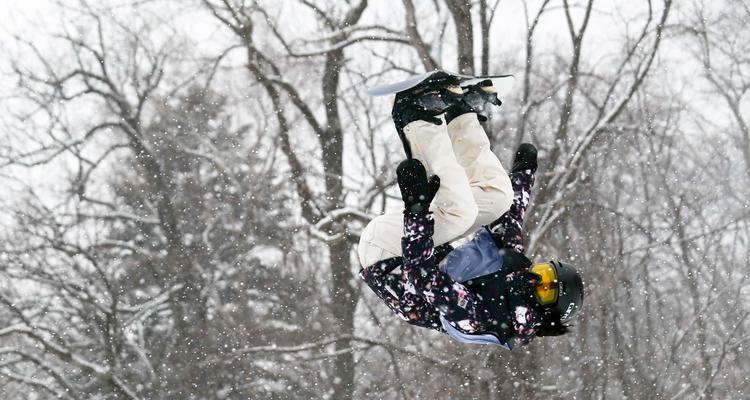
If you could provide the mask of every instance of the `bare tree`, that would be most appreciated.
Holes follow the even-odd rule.
[[[714,10],[710,7],[697,3],[685,10],[690,15],[681,28],[691,34],[695,43],[692,50],[693,56],[702,66],[702,75],[721,98],[738,129],[735,139],[738,143],[738,147],[742,153],[746,171],[750,174],[750,128],[747,122],[747,118],[742,111],[743,99],[750,88],[750,65],[744,55],[748,52],[747,35],[744,25],[750,14],[750,9],[743,1],[731,1],[729,8]]]
[[[393,168],[402,153],[390,124],[388,102],[364,96],[362,86],[409,73],[454,65],[465,73],[497,70],[489,54],[505,50],[490,37],[508,4],[496,1],[366,2],[200,0],[189,12],[220,28],[207,55],[178,28],[180,15],[158,16],[169,3],[135,2],[131,11],[88,3],[62,9],[54,51],[16,37],[33,57],[16,57],[12,72],[24,105],[1,120],[14,139],[0,145],[1,178],[19,194],[3,203],[0,278],[0,390],[7,398],[444,398],[744,398],[750,387],[746,298],[748,245],[747,172],[733,161],[748,148],[743,138],[744,75],[742,18],[701,5],[674,24],[671,1],[630,3],[626,11],[590,1],[524,2],[525,20],[520,54],[501,66],[516,65],[523,74],[519,93],[504,99],[503,118],[490,122],[497,151],[531,140],[540,148],[540,168],[529,214],[529,256],[560,257],[582,268],[586,283],[586,308],[569,336],[542,339],[512,352],[462,345],[397,320],[356,281],[352,248],[365,221],[401,200],[394,195]],[[671,83],[671,54],[689,47],[711,90],[703,94],[733,118],[729,128]],[[547,47],[542,35],[553,17],[561,21],[567,46]],[[596,26],[606,22],[612,31],[607,57],[594,59]],[[54,174],[54,185],[45,186],[24,175]]]
[[[536,250],[536,245],[559,220],[565,212],[564,199],[576,190],[576,184],[584,175],[580,168],[593,145],[607,132],[616,127],[617,121],[650,72],[652,66],[661,42],[662,31],[671,7],[671,1],[665,0],[660,16],[656,21],[651,16],[653,9],[648,1],[648,17],[640,32],[623,51],[624,56],[612,72],[611,79],[603,86],[601,99],[591,99],[593,108],[589,117],[580,122],[581,130],[572,141],[569,135],[574,102],[579,84],[581,52],[583,40],[591,13],[593,3],[588,1],[580,28],[575,27],[567,2],[564,9],[572,45],[572,50],[564,96],[559,112],[559,121],[554,138],[547,139],[546,143],[553,143],[546,161],[554,172],[543,184],[536,197],[537,211],[538,218],[533,219],[533,228],[530,233],[529,248],[532,253]],[[624,74],[629,68],[632,81],[623,84]],[[645,52],[641,50],[650,36],[652,42]],[[615,92],[622,94],[615,98]]]
[[[355,39],[361,29],[357,25],[368,5],[366,0],[360,1],[342,9],[334,6],[326,7],[305,1],[300,3],[309,9],[326,31],[324,42],[330,46],[315,53],[322,61],[320,92],[323,118],[316,117],[318,107],[301,95],[298,87],[285,76],[282,67],[257,44],[258,20],[262,18],[271,24],[269,28],[291,57],[295,54],[280,30],[268,17],[270,13],[259,4],[251,6],[227,1],[219,2],[204,0],[204,4],[214,16],[234,32],[247,53],[247,68],[253,79],[260,83],[269,99],[276,118],[283,151],[292,170],[291,177],[296,187],[305,220],[319,231],[327,232],[326,241],[328,248],[327,263],[330,269],[330,286],[331,300],[328,305],[336,322],[336,332],[343,335],[335,343],[333,351],[337,354],[332,371],[334,375],[333,398],[351,399],[354,389],[354,354],[351,350],[352,342],[348,337],[354,333],[353,317],[357,301],[355,287],[350,283],[352,275],[351,254],[354,238],[347,227],[352,218],[361,218],[361,214],[347,210],[342,179],[346,174],[343,163],[344,149],[343,123],[339,105],[341,72],[346,68],[345,50],[348,45],[364,39]],[[306,179],[306,169],[293,147],[286,101],[294,105],[294,111],[301,116],[316,139],[321,153],[315,156],[322,166],[323,190],[316,194]]]
[[[67,9],[78,21],[89,22],[90,30],[67,29],[55,36],[64,58],[57,61],[33,43],[25,43],[27,50],[36,56],[37,65],[13,64],[30,112],[17,115],[24,130],[37,122],[45,124],[26,148],[11,146],[1,157],[4,168],[37,169],[74,166],[61,177],[62,193],[43,193],[30,182],[25,200],[20,201],[3,249],[7,263],[2,272],[10,282],[31,282],[28,292],[10,289],[2,293],[2,307],[9,322],[0,332],[8,362],[3,364],[0,374],[21,385],[30,385],[61,397],[144,398],[211,396],[221,390],[240,399],[266,393],[264,388],[242,387],[248,377],[231,371],[252,371],[260,377],[267,372],[250,360],[217,365],[209,360],[230,349],[265,340],[276,328],[256,325],[259,319],[291,325],[287,318],[310,304],[271,296],[274,285],[301,286],[290,277],[268,268],[254,254],[268,247],[279,254],[293,244],[287,235],[278,236],[278,226],[291,217],[284,209],[286,184],[273,178],[275,159],[261,156],[272,142],[264,134],[263,119],[230,129],[226,100],[196,82],[211,77],[214,61],[193,64],[196,72],[185,77],[169,74],[184,43],[164,38],[174,34],[164,21],[142,21],[138,29],[102,9],[83,4],[81,9]],[[286,374],[275,378],[303,391],[304,376]],[[89,106],[98,111],[82,123],[76,110]],[[267,312],[258,312],[252,304],[266,304]],[[299,299],[311,290],[298,290]],[[257,285],[265,291],[249,291]]]

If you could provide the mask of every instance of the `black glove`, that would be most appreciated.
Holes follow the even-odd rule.
[[[518,148],[515,155],[511,172],[515,172],[525,170],[532,170],[532,172],[536,171],[537,167],[537,150],[535,146],[529,143],[522,143]]]
[[[426,171],[422,163],[416,159],[408,159],[401,162],[397,169],[397,180],[405,206],[405,210],[412,213],[427,212],[430,204],[438,190],[440,185],[440,180],[437,175],[433,176],[428,182]]]

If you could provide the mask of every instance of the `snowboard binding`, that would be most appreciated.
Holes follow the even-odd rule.
[[[490,105],[499,106],[503,105],[497,95],[497,91],[490,79],[486,79],[478,83],[462,86],[463,92],[463,101],[476,113],[481,121],[486,121],[488,117],[487,114]]]
[[[396,93],[392,114],[392,118],[408,158],[412,158],[410,145],[403,130],[406,125],[414,121],[421,120],[438,125],[442,124],[442,120],[438,117],[462,101],[463,91],[459,85],[459,81],[452,76],[447,74],[435,74],[417,85],[406,90]]]
[[[445,118],[448,124],[455,118],[461,115],[469,113],[475,113],[479,121],[483,122],[488,120],[488,114],[491,105],[500,106],[502,103],[497,96],[497,92],[490,78],[477,83],[469,84],[462,84],[462,96],[461,101],[451,107],[447,110]]]

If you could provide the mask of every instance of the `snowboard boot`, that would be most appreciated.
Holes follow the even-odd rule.
[[[455,105],[461,102],[463,93],[456,78],[446,74],[445,76],[439,75],[414,87],[402,92],[397,93],[392,111],[392,118],[408,159],[412,158],[410,145],[402,129],[411,122],[421,120],[438,125],[443,124],[439,116]]]
[[[497,96],[497,92],[490,78],[474,84],[462,86],[463,91],[462,104],[449,111],[446,115],[446,120],[451,120],[459,115],[469,112],[475,112],[482,123],[488,119],[489,105],[501,106],[502,103]]]

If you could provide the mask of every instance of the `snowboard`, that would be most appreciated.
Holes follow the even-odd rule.
[[[474,84],[487,79],[492,80],[493,85],[496,89],[499,96],[505,96],[510,92],[515,82],[514,75],[497,75],[477,76],[463,75],[441,70],[435,70],[429,72],[411,76],[406,79],[397,82],[385,84],[368,88],[365,92],[371,96],[380,96],[391,95],[414,87],[424,82],[432,79],[437,80],[443,80],[447,78],[452,78],[457,80],[462,87]]]

